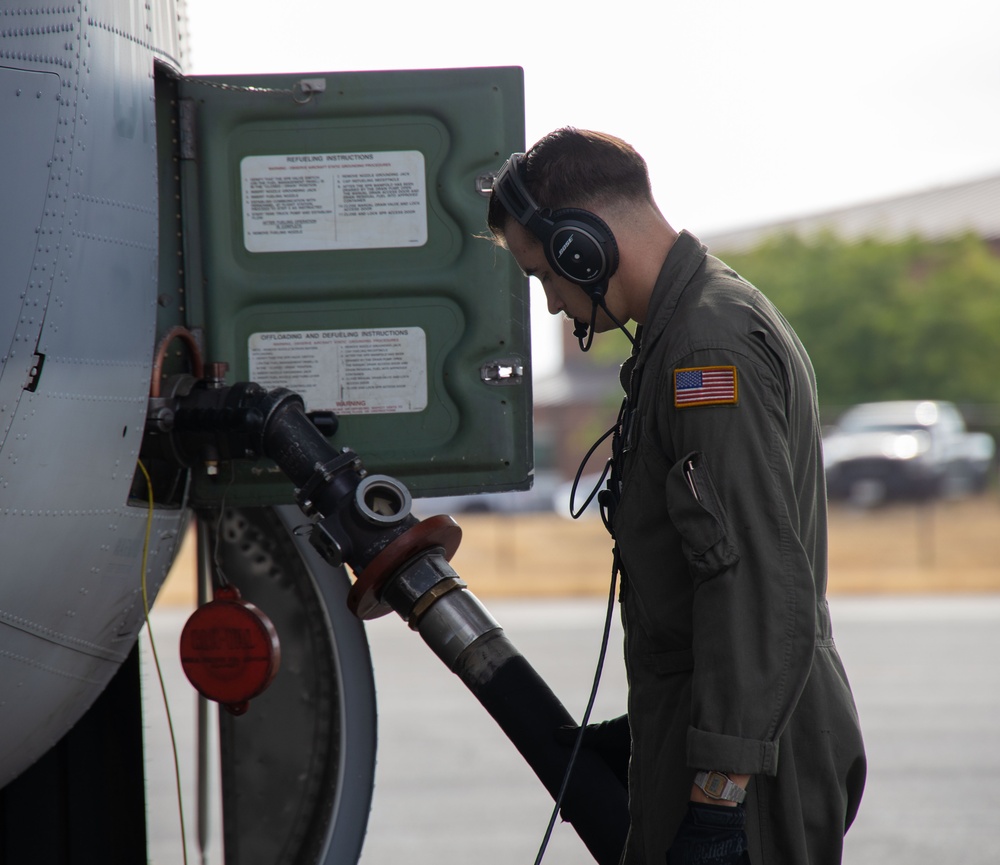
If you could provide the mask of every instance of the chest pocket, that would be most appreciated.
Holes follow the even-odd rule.
[[[667,475],[667,498],[669,517],[682,538],[682,550],[696,579],[709,579],[735,564],[740,557],[732,535],[724,507],[719,498],[703,455],[697,452],[692,452],[672,466]]]

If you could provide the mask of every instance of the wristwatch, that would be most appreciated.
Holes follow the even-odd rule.
[[[742,803],[746,796],[746,790],[733,782],[727,775],[714,771],[699,771],[694,778],[694,784],[698,787],[711,799],[730,801]]]

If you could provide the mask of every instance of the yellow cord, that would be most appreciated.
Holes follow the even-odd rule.
[[[188,861],[178,749],[165,685],[151,626],[146,573],[154,510],[153,492],[151,478],[140,459],[137,464],[145,479],[148,493],[148,510],[142,557],[142,577],[141,582],[143,605],[148,636],[162,695],[170,736],[174,763],[178,810],[180,823],[183,858],[184,865],[187,865]]]

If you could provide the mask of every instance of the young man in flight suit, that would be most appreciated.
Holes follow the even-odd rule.
[[[509,250],[525,274],[540,279],[551,312],[591,325],[591,336],[631,321],[638,325],[636,349],[624,368],[627,408],[612,459],[612,527],[621,566],[631,752],[628,783],[631,825],[622,862],[667,865],[834,865],[841,862],[844,834],[857,813],[867,768],[853,697],[833,640],[826,597],[826,500],[815,382],[810,359],[789,324],[761,293],[718,260],[691,234],[673,230],[654,203],[644,160],[629,145],[611,136],[569,128],[556,131],[508,161],[495,182],[488,217],[495,239]]]

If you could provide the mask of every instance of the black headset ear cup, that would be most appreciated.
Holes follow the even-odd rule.
[[[608,281],[618,268],[619,258],[617,243],[609,226],[598,216],[589,211],[565,207],[553,213],[546,220],[550,226],[543,244],[547,260],[559,275],[579,285],[596,300],[602,297],[607,289]]]
[[[608,287],[608,281],[619,265],[618,247],[610,227],[599,217],[590,211],[574,208],[565,208],[552,212],[541,208],[528,191],[521,177],[520,166],[525,154],[513,153],[494,180],[493,193],[509,214],[539,240],[543,247],[546,258],[556,274],[580,286],[598,303],[603,297]]]

